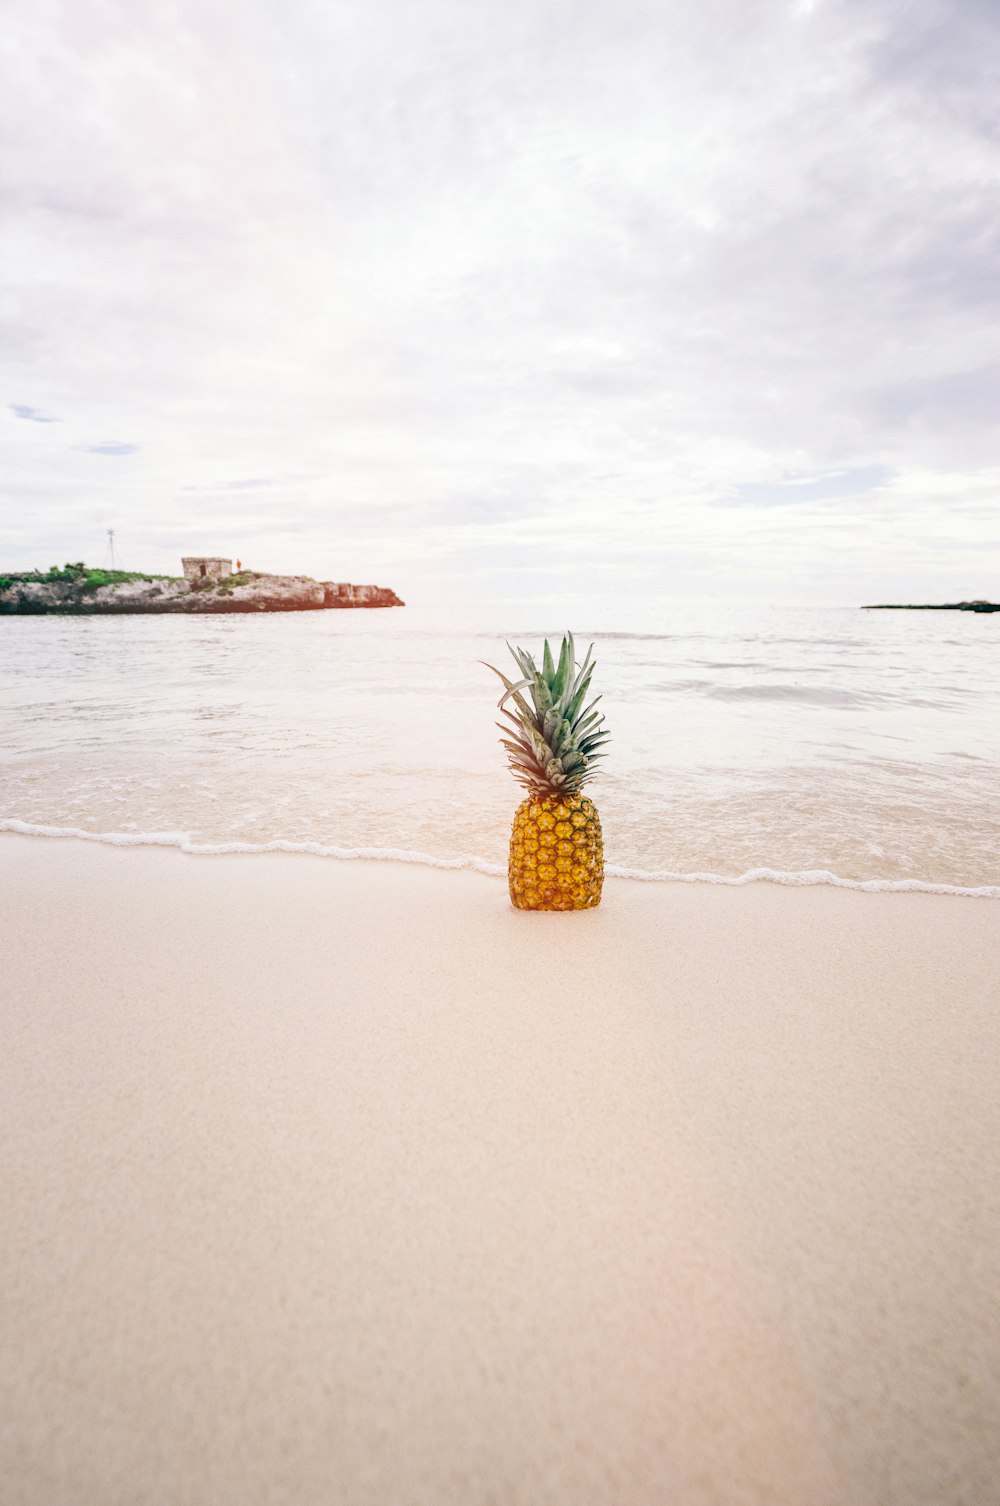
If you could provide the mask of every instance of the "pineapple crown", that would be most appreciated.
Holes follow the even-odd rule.
[[[603,713],[594,709],[600,697],[584,705],[594,668],[591,645],[582,664],[577,669],[572,633],[565,633],[556,664],[548,640],[544,641],[541,671],[527,651],[507,645],[523,677],[514,682],[492,665],[487,665],[507,687],[498,705],[506,722],[497,722],[515,779],[534,795],[575,794],[592,775],[594,762],[605,755],[599,749],[610,734],[602,729]],[[512,698],[516,711],[507,710],[505,703]],[[530,702],[521,692],[527,690]]]

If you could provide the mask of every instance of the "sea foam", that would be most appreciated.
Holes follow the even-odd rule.
[[[308,841],[274,840],[262,843],[239,842],[195,843],[183,832],[92,832],[77,828],[47,826],[9,819],[0,820],[0,831],[33,837],[68,838],[123,847],[169,847],[193,856],[243,855],[279,852],[344,860],[404,863],[438,869],[474,871],[491,877],[506,877],[506,865],[492,864],[470,854],[446,859],[415,851],[384,847],[347,847]],[[706,872],[685,873],[667,870],[653,871],[607,865],[604,871],[607,877],[643,882],[666,883],[701,883],[737,887],[763,882],[795,887],[824,885],[867,892],[920,892],[978,898],[1000,898],[1000,886],[963,887],[917,879],[893,880],[882,879],[864,880],[846,879],[824,869],[789,871],[758,867],[739,875],[723,875]]]

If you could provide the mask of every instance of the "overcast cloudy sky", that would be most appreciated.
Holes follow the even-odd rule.
[[[181,552],[224,552],[261,567],[393,586],[410,600],[544,594],[557,591],[728,593],[848,600],[1000,595],[1000,7],[995,0],[181,0],[13,0],[0,35],[3,63],[0,567],[103,558],[105,528],[116,526],[126,566],[176,570]]]

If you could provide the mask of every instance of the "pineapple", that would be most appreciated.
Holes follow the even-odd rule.
[[[600,903],[603,880],[603,847],[599,815],[593,802],[580,791],[592,774],[594,761],[605,755],[599,749],[610,734],[602,729],[603,713],[595,711],[596,701],[584,705],[593,672],[590,648],[582,665],[577,669],[572,634],[564,635],[556,665],[547,639],[540,671],[529,653],[514,647],[509,648],[522,676],[515,682],[489,664],[507,688],[498,705],[507,723],[498,723],[514,777],[529,792],[514,816],[509,858],[509,888],[512,905],[523,910],[574,910],[594,907]],[[516,711],[507,710],[505,703],[512,698]],[[520,693],[527,689],[531,703]]]

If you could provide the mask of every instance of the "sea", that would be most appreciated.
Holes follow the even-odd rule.
[[[1000,898],[1000,614],[868,611],[855,607],[663,598],[622,605],[520,602],[259,615],[0,618],[0,830],[128,844],[172,845],[198,855],[284,850],[318,854],[332,861],[378,859],[504,873],[510,822],[521,793],[508,771],[496,724],[500,682],[487,666],[513,671],[508,642],[540,654],[541,642],[572,628],[580,655],[592,643],[597,666],[593,682],[612,740],[589,788],[602,816],[608,874],[640,881],[828,883],[875,889],[919,889]]]

